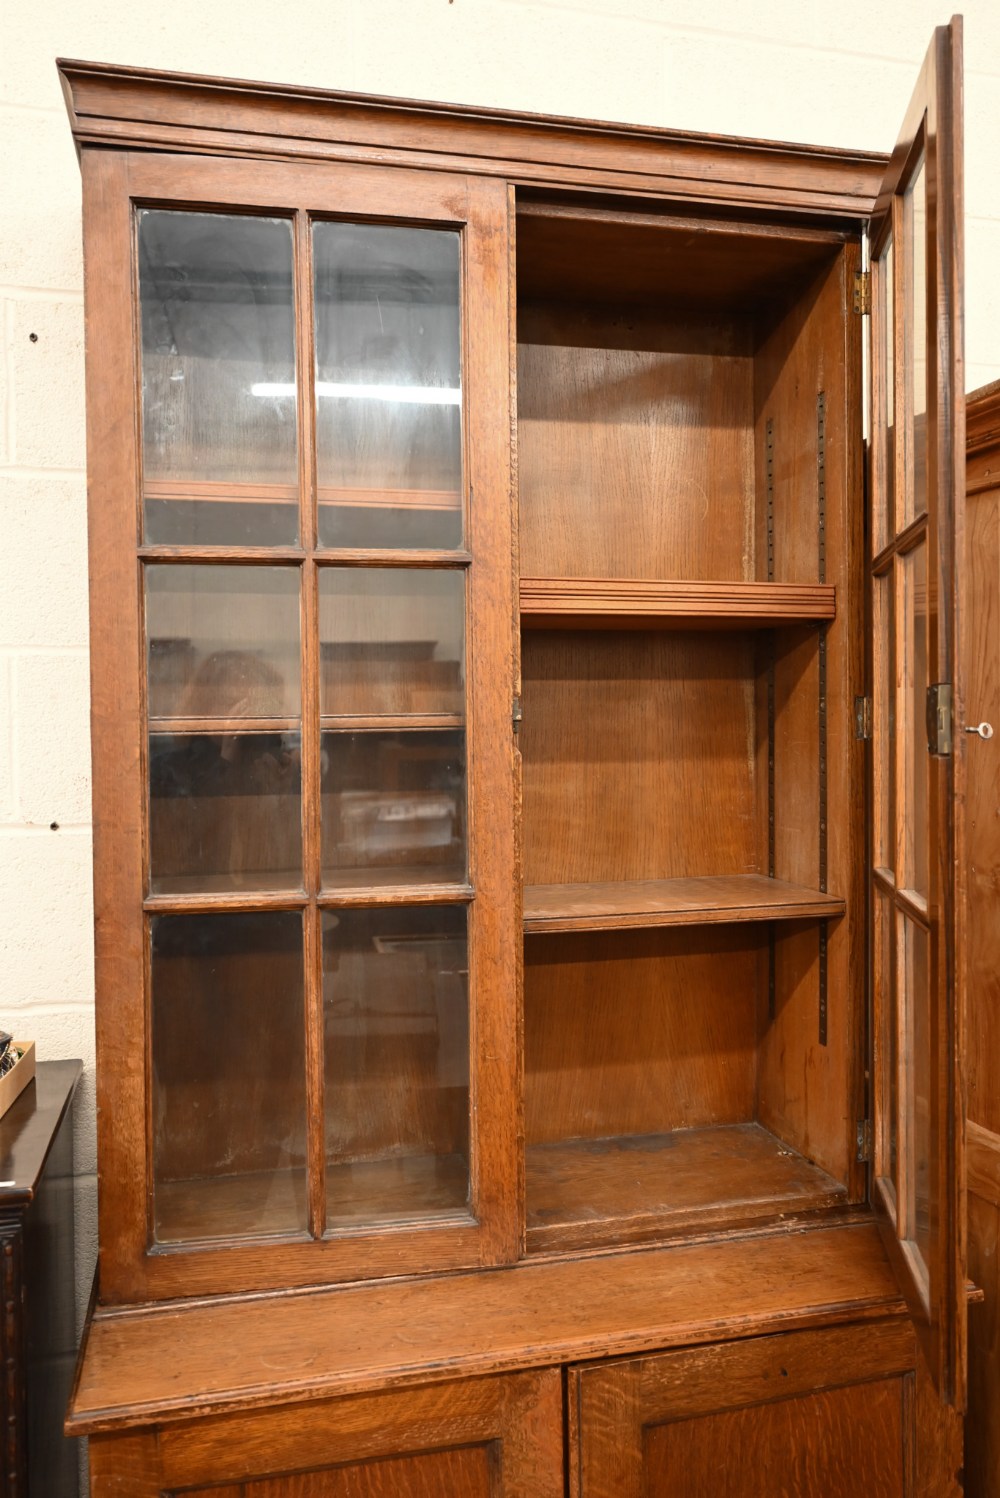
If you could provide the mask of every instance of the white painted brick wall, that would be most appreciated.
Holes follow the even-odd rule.
[[[87,646],[82,320],[79,175],[53,63],[57,55],[833,145],[890,150],[933,26],[948,18],[944,0],[843,0],[837,7],[811,0],[574,0],[332,0],[172,0],[10,0],[4,10],[0,59],[0,322],[4,339],[0,401],[0,1023],[35,1035],[41,1058],[78,1054],[87,1064],[78,1137],[79,1305],[86,1305],[95,1240],[90,853],[88,821]],[[969,388],[1000,377],[1000,6],[995,0],[966,3],[967,361]]]

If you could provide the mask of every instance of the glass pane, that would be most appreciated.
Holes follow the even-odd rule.
[[[466,803],[465,734],[459,731],[331,732],[322,735],[322,842],[323,880],[326,887],[374,886],[464,882],[466,875],[465,807]]]
[[[903,500],[903,525],[927,510],[927,364],[926,173],[922,162],[904,196],[903,210],[906,229],[907,273],[905,293],[908,403],[907,446],[907,478]]]
[[[877,1167],[880,1175],[888,1178],[898,1201],[899,1086],[899,1016],[897,982],[894,958],[894,919],[891,899],[882,891],[876,890],[874,922],[874,988],[879,1000],[877,1010],[880,1015],[878,1069],[878,1117],[882,1133]]]
[[[236,734],[152,734],[149,740],[151,893],[176,893],[301,888],[300,750],[298,733]]]
[[[142,331],[142,394],[145,539],[155,543],[242,544],[294,544],[298,536],[295,353],[291,223],[287,220],[142,209],[138,215],[139,288]]]
[[[898,883],[926,897],[928,886],[928,753],[926,720],[927,662],[927,598],[926,543],[922,542],[899,560],[904,624],[902,643],[904,658],[900,664],[900,720],[904,730],[902,803],[899,821],[900,850]]]
[[[462,715],[464,704],[465,581],[463,572],[413,569],[323,568],[319,575],[321,682],[321,712],[328,715],[417,714]]]
[[[293,567],[150,565],[145,568],[149,682],[148,705],[149,717],[220,719],[297,719],[300,708],[299,626],[299,571]]]
[[[461,366],[460,351],[460,242],[458,232],[371,224],[317,223],[314,230],[319,538],[327,546],[458,547],[462,540]]]
[[[469,1194],[469,1045],[467,923],[465,907],[420,907],[329,912],[323,915],[327,1220],[330,1225],[382,1222],[465,1210]]]
[[[873,762],[874,784],[874,864],[895,877],[894,830],[895,800],[895,657],[893,591],[893,572],[872,578],[873,634]]]
[[[151,921],[152,1112],[155,1240],[162,1243],[221,1237],[300,1232],[306,1228],[304,1004],[301,917],[296,913],[271,913],[158,916]]]
[[[906,1175],[906,1207],[902,1235],[914,1244],[925,1266],[930,1262],[931,1226],[931,1034],[929,972],[929,939],[926,930],[899,914],[902,931],[901,967],[908,1058],[907,1083],[909,1090],[907,1155],[904,1164]]]
[[[875,466],[875,491],[873,507],[873,553],[878,553],[886,546],[894,529],[895,424],[894,295],[894,260],[893,241],[889,238],[876,264],[878,343],[882,376],[876,392],[877,407],[876,414],[878,459]]]

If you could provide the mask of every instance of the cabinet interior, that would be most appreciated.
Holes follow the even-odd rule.
[[[848,294],[857,245],[833,231],[655,215],[628,205],[521,197],[517,217],[517,458],[521,609],[526,1207],[529,1252],[583,1247],[816,1210],[854,1199],[855,1001],[844,914],[859,876],[847,853],[853,811],[847,759],[850,616],[854,601],[849,473],[841,439],[853,424]]]

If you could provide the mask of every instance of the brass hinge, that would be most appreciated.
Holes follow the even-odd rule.
[[[869,740],[872,736],[872,701],[870,697],[864,696],[857,696],[854,700],[855,737],[859,740]]]
[[[857,1147],[856,1160],[862,1163],[871,1161],[872,1145],[872,1134],[871,1121],[867,1119],[857,1121],[856,1141]]]
[[[952,686],[948,683],[937,683],[927,687],[926,702],[926,726],[929,754],[944,758],[952,753]]]
[[[871,288],[870,271],[859,271],[854,274],[853,297],[853,311],[859,315],[870,315],[871,309]]]
[[[513,697],[512,716],[512,721],[513,731],[515,735],[519,732],[523,716],[520,696]]]

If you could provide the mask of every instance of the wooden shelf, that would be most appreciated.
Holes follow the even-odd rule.
[[[168,1245],[242,1237],[307,1237],[307,1188],[304,1168],[285,1168],[267,1172],[247,1172],[162,1183],[155,1190],[159,1241]],[[327,1168],[327,1223],[331,1230],[468,1214],[468,1163],[460,1156],[403,1155],[385,1159],[333,1165]]]
[[[605,930],[749,922],[835,918],[845,913],[844,899],[757,874],[679,879],[525,886],[523,907],[525,933]]]
[[[792,1212],[813,1211],[847,1203],[846,1191],[841,1184],[756,1123],[741,1123],[651,1135],[557,1141],[529,1146],[526,1150],[527,1239],[529,1251],[565,1250],[632,1241],[694,1228],[735,1226]]]
[[[294,484],[257,484],[249,482],[216,482],[196,480],[147,480],[143,489],[146,501],[288,505],[298,505],[298,487]],[[438,510],[452,511],[461,508],[462,498],[460,491],[424,488],[400,489],[341,486],[320,486],[316,492],[319,505],[360,508]]]
[[[836,613],[834,585],[751,582],[682,581],[592,578],[522,578],[520,581],[521,624],[534,629],[608,629],[769,627],[798,622],[832,621]]]

